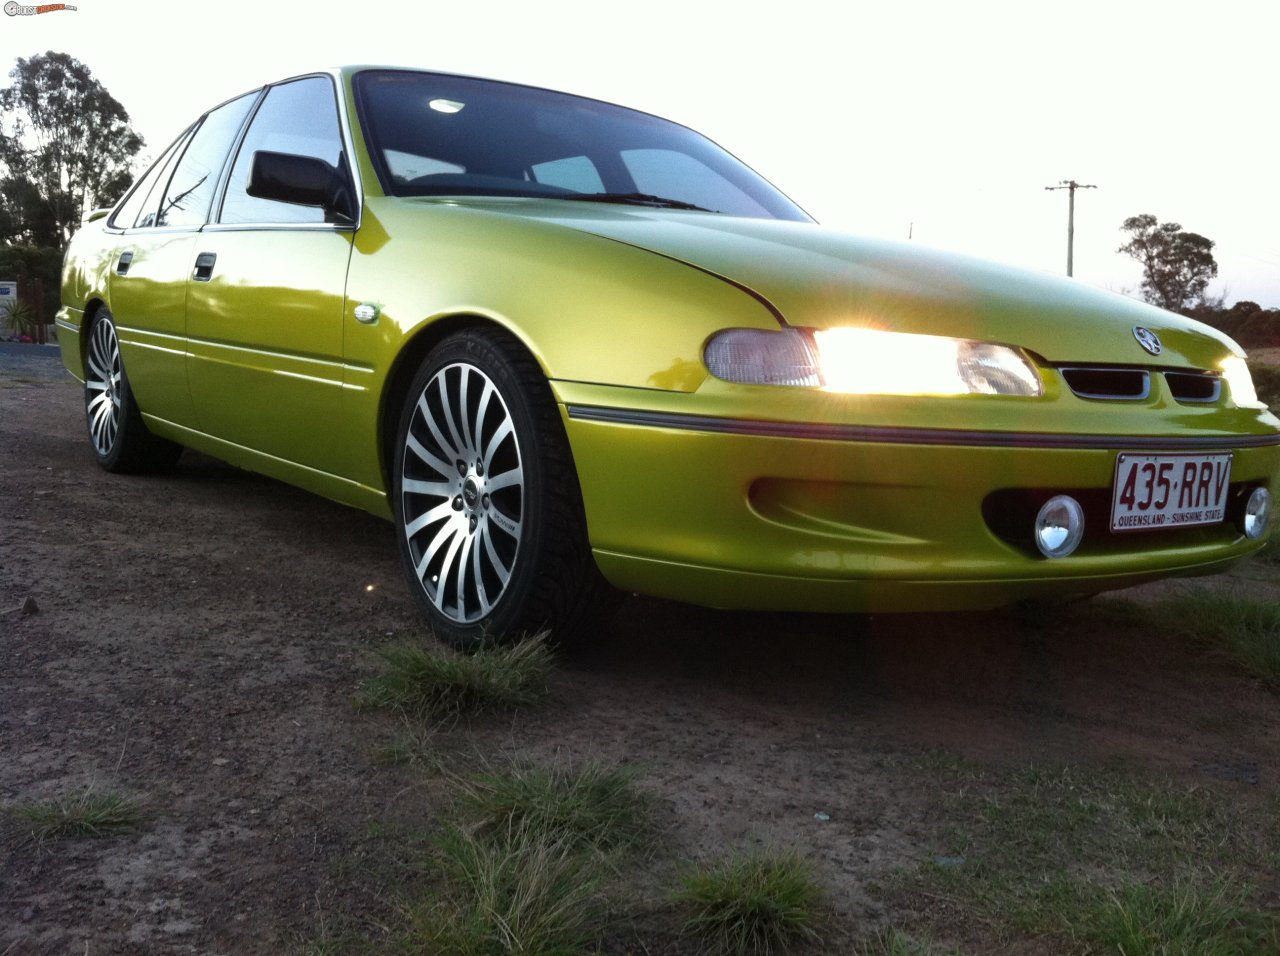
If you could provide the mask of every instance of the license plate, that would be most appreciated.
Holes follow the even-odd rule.
[[[1117,459],[1111,515],[1111,530],[1120,532],[1164,529],[1218,523],[1224,520],[1233,454],[1160,454],[1120,453]]]

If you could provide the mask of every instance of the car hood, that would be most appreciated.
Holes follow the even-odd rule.
[[[566,228],[634,246],[719,276],[763,298],[786,325],[818,328],[853,325],[953,336],[1021,346],[1052,363],[1112,363],[1201,368],[1215,367],[1227,353],[1241,351],[1227,336],[1192,320],[1068,279],[1012,268],[915,244],[873,239],[807,223],[747,219],[707,213],[562,201],[524,200],[466,201],[469,207],[505,216],[536,219],[554,228]],[[1164,345],[1160,356],[1151,356],[1139,345],[1133,330],[1136,325],[1155,331]]]

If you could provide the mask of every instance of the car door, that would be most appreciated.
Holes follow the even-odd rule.
[[[198,427],[187,382],[185,333],[187,286],[199,229],[204,225],[227,155],[258,94],[251,92],[206,113],[198,124],[179,138],[143,178],[109,224],[123,230],[112,257],[108,281],[108,301],[114,317],[131,386],[143,413],[190,428]]]
[[[318,208],[250,196],[250,174],[256,152],[265,151],[320,158],[336,168],[347,170],[334,84],[329,76],[310,76],[269,87],[240,143],[216,217],[197,239],[187,294],[187,326],[191,394],[203,431],[269,457],[327,473],[341,473],[338,419],[342,409],[342,326],[346,277],[355,221]]]

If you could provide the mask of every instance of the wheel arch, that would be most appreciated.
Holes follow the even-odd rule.
[[[80,366],[80,378],[83,379],[86,373],[87,365],[87,352],[89,340],[89,332],[99,312],[108,308],[104,298],[96,295],[86,301],[78,339],[78,358]]]
[[[547,368],[537,350],[511,326],[493,317],[477,313],[454,313],[425,322],[410,334],[398,352],[386,378],[379,403],[378,416],[378,432],[379,466],[385,489],[391,490],[394,452],[398,435],[400,413],[404,400],[418,370],[432,350],[442,341],[455,333],[469,329],[488,329],[504,334],[517,343],[538,365],[545,377]]]

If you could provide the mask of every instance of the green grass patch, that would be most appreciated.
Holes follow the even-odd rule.
[[[59,798],[16,805],[8,808],[9,812],[25,826],[31,839],[40,842],[57,839],[103,836],[137,828],[147,817],[146,807],[140,800],[109,791],[98,790],[91,786]]]
[[[1194,590],[1188,590],[1161,602],[1159,611],[1163,626],[1170,631],[1216,648],[1250,674],[1274,689],[1280,689],[1280,604],[1236,595]]]
[[[856,951],[857,956],[960,956],[958,950],[940,948],[929,942],[893,929],[861,944]]]
[[[1245,894],[1238,888],[1220,884],[1203,887],[1180,882],[1169,886],[1139,884],[1122,886],[1105,893],[1082,918],[1079,933],[1102,952],[1136,956],[1226,956],[1271,956],[1280,951],[1280,937],[1275,920],[1251,908]]]
[[[1012,773],[957,773],[938,783],[939,818],[948,821],[928,861],[891,882],[889,892],[905,910],[929,911],[934,900],[948,901],[936,926],[926,914],[919,922],[949,938],[977,936],[1007,944],[1014,938],[1046,938],[1049,950],[1068,953],[1272,954],[1280,914],[1257,901],[1251,882],[1268,880],[1280,851],[1280,828],[1234,804],[1229,792],[1140,779],[1120,771],[1031,768]],[[1148,948],[1133,948],[1140,937],[1148,940]]]
[[[437,724],[427,724],[405,717],[400,728],[374,750],[374,758],[380,765],[417,768],[436,775],[444,774],[447,756],[453,748],[442,738],[442,727]]]
[[[314,929],[308,933],[294,933],[288,951],[291,956],[383,956],[387,951],[385,946],[372,941],[362,934],[361,928],[353,924],[349,917],[342,916],[334,917],[322,912],[316,915]]]
[[[407,909],[412,929],[406,948],[414,952],[447,953],[456,956],[575,956],[588,952],[607,922],[608,912],[603,886],[606,872],[596,855],[584,853],[570,841],[528,822],[515,823],[500,833],[477,833],[461,827],[450,827],[439,841],[436,863],[445,877],[443,887]]]
[[[380,651],[384,663],[383,672],[365,682],[355,696],[359,707],[397,709],[415,717],[451,719],[484,712],[516,710],[542,702],[550,696],[554,659],[543,633],[515,644],[491,644],[469,654],[433,649],[419,645],[397,645]]]
[[[634,789],[635,773],[590,760],[576,765],[562,761],[544,767],[527,760],[513,760],[508,764],[450,778],[456,794],[442,835],[435,840],[421,870],[436,877],[405,905],[409,926],[404,948],[414,952],[448,953],[460,956],[576,956],[589,951],[609,930],[612,918],[611,898],[619,875],[618,861],[651,832],[649,799]]]
[[[685,874],[673,900],[687,915],[683,930],[701,952],[721,956],[763,956],[791,951],[796,945],[818,940],[823,917],[824,893],[809,864],[797,855],[760,852],[742,852],[713,865],[700,867]]]
[[[650,800],[634,788],[636,772],[590,760],[577,766],[562,762],[544,767],[529,761],[514,761],[507,767],[476,774],[460,781],[459,814],[480,832],[497,833],[511,827],[545,833],[550,838],[583,850],[596,849],[610,851],[637,847],[650,829]]]

